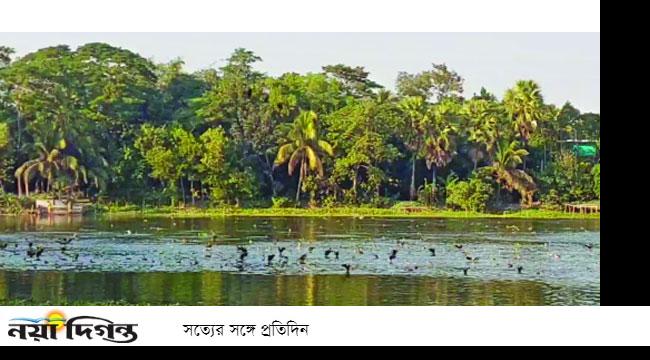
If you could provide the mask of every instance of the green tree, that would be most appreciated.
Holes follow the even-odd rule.
[[[436,184],[436,169],[443,168],[451,162],[455,153],[455,134],[458,130],[459,122],[460,105],[454,99],[445,99],[440,103],[435,105],[429,109],[430,115],[426,117],[424,125],[424,140],[423,151],[427,167],[432,173],[432,183],[435,190]]]
[[[13,155],[10,151],[11,146],[10,145],[11,136],[9,126],[6,122],[0,122],[0,190],[4,189],[4,186],[11,161],[11,155]]]
[[[600,199],[600,163],[594,165],[591,172],[593,177],[594,187],[594,192],[599,199]]]
[[[416,74],[409,74],[405,72],[399,72],[397,80],[397,87],[398,93],[404,96],[417,97],[421,97],[424,99],[432,99],[438,102],[447,97],[460,97],[463,92],[463,87],[464,79],[454,71],[448,68],[446,64],[437,64],[433,63],[432,69]]]
[[[56,177],[67,172],[72,175],[72,182],[69,184],[71,193],[74,186],[78,186],[80,178],[87,183],[87,173],[85,168],[79,162],[77,158],[65,152],[67,145],[65,141],[61,140],[55,148],[50,149],[46,148],[44,144],[40,143],[35,144],[39,154],[37,158],[28,161],[16,169],[15,175],[18,185],[19,195],[21,195],[20,180],[24,180],[24,191],[26,196],[29,196],[29,183],[30,179],[34,173],[38,173],[42,179],[46,180],[46,186],[45,190],[48,194],[52,190]]]
[[[369,73],[362,66],[352,67],[341,64],[325,66],[324,65],[323,70],[326,74],[330,75],[341,82],[346,92],[351,96],[358,97],[358,98],[371,96],[373,94],[373,90],[382,88],[382,86],[375,82],[368,79]]]
[[[379,196],[380,186],[389,179],[382,166],[399,157],[399,150],[390,141],[390,136],[398,130],[398,115],[395,103],[388,99],[391,94],[384,93],[375,99],[366,99],[354,102],[326,117],[325,122],[327,126],[329,140],[337,148],[337,152],[341,154],[335,161],[332,179],[337,186],[346,181],[351,181],[350,193],[355,203],[358,199],[358,183],[366,184],[375,197]]]
[[[466,102],[463,106],[463,114],[467,120],[464,128],[468,134],[468,139],[472,144],[469,154],[473,164],[473,170],[476,170],[479,161],[486,158],[492,159],[498,138],[499,131],[498,129],[500,117],[499,105],[494,101],[481,98],[475,98]]]
[[[498,183],[504,185],[507,190],[511,191],[515,190],[521,195],[521,203],[528,206],[532,204],[532,197],[537,188],[534,181],[525,171],[515,168],[519,165],[523,163],[524,159],[528,154],[527,150],[520,148],[520,144],[516,141],[509,142],[501,141],[498,145],[492,166]]]
[[[515,87],[507,90],[504,96],[504,106],[513,122],[512,123],[515,130],[523,141],[527,142],[533,132],[537,129],[538,123],[542,117],[543,113],[543,100],[540,89],[537,83],[531,80],[523,80],[516,83]]]
[[[296,167],[299,166],[299,176],[298,185],[296,193],[296,202],[299,202],[302,183],[309,170],[316,171],[321,177],[324,176],[323,166],[320,154],[321,152],[333,157],[333,147],[327,142],[319,138],[317,119],[317,115],[312,111],[304,111],[297,116],[291,128],[287,134],[286,143],[279,148],[275,162],[275,166],[280,165],[288,162],[288,175],[292,176]]]
[[[10,64],[11,62],[11,57],[15,52],[16,51],[12,48],[4,46],[0,46],[0,68],[4,67]]]
[[[167,192],[171,193],[172,207],[177,195],[177,184],[181,177],[182,173],[182,168],[178,166],[179,162],[176,150],[171,138],[170,133],[165,127],[156,127],[146,124],[141,127],[141,132],[134,144],[135,148],[140,152],[150,169],[149,176],[160,181]]]
[[[416,162],[419,155],[422,151],[425,142],[426,130],[426,125],[429,120],[430,113],[428,109],[428,105],[422,97],[417,96],[415,97],[407,97],[401,100],[399,106],[408,122],[408,125],[403,128],[402,136],[404,143],[411,154],[411,179],[409,191],[410,200],[414,200],[416,196],[416,186],[415,182],[416,170]]]

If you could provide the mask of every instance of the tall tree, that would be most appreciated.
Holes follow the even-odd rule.
[[[476,170],[479,161],[487,157],[491,159],[494,153],[499,132],[498,127],[500,122],[501,114],[499,104],[492,100],[488,100],[483,98],[474,98],[464,103],[463,110],[463,114],[466,119],[465,130],[467,131],[468,139],[472,144],[469,155],[473,163],[473,169]]]
[[[537,129],[538,123],[541,119],[543,114],[543,100],[540,89],[537,83],[531,80],[523,80],[516,83],[515,87],[507,90],[503,100],[505,108],[512,120],[513,127],[525,144],[529,139],[532,133]]]
[[[455,153],[455,135],[458,130],[459,122],[460,105],[454,99],[445,99],[440,103],[435,105],[429,109],[430,115],[426,117],[424,125],[424,142],[423,151],[427,167],[432,171],[432,183],[435,189],[436,179],[436,172],[437,168],[442,168],[446,166],[450,163]]]
[[[381,89],[382,86],[368,78],[369,74],[362,66],[352,67],[341,64],[324,66],[323,70],[326,74],[330,75],[341,82],[344,88],[349,95],[356,97],[367,97],[372,95],[375,89]]]
[[[298,185],[296,193],[296,203],[299,203],[302,183],[309,170],[317,172],[321,177],[324,176],[323,166],[320,153],[324,153],[333,157],[333,147],[327,142],[319,138],[318,130],[317,117],[316,113],[309,111],[304,111],[299,114],[287,134],[286,143],[280,147],[275,161],[275,165],[280,165],[288,162],[288,174],[291,176],[298,165],[299,175]]]
[[[427,104],[421,96],[403,98],[399,105],[407,120],[407,126],[405,126],[402,132],[403,141],[407,148],[411,153],[411,179],[409,191],[410,200],[415,200],[416,196],[416,186],[415,182],[416,172],[416,161],[421,153],[425,142],[426,130],[425,126],[429,119],[430,113]]]
[[[376,98],[356,101],[326,117],[328,136],[340,155],[335,161],[332,180],[339,182],[351,181],[352,185],[350,190],[355,203],[358,198],[358,183],[366,183],[375,196],[379,195],[380,185],[388,179],[382,165],[394,160],[400,155],[398,149],[390,142],[392,134],[397,132],[399,125],[396,104],[389,99],[390,94],[384,92]]]
[[[446,64],[436,64],[434,63],[431,70],[427,70],[417,74],[411,74],[404,72],[399,72],[397,80],[397,87],[398,93],[404,96],[418,96],[427,99],[432,99],[438,102],[447,97],[460,97],[463,92],[463,87],[464,79],[454,71],[448,68]]]
[[[12,48],[4,46],[0,46],[0,68],[4,67],[10,64],[11,62],[11,57],[15,52],[16,51]]]
[[[524,162],[524,158],[528,155],[528,151],[520,147],[520,144],[516,141],[508,142],[502,140],[498,145],[492,166],[498,183],[502,184],[510,191],[515,190],[521,195],[521,201],[523,205],[531,205],[533,195],[537,189],[536,185],[532,177],[522,170],[515,168]]]

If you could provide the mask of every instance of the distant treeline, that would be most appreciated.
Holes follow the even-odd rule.
[[[133,52],[101,43],[90,43],[73,50],[66,46],[48,47],[15,59],[13,49],[0,46],[0,180],[3,191],[22,197],[48,193],[60,196],[75,194],[133,203],[259,206],[293,206],[298,204],[316,206],[357,205],[386,206],[397,200],[417,200],[425,204],[480,211],[512,202],[553,204],[599,199],[600,114],[582,113],[568,102],[560,107],[545,102],[538,84],[532,80],[520,80],[499,97],[485,89],[474,95],[464,94],[464,78],[442,63],[414,74],[399,72],[394,93],[372,80],[362,66],[324,65],[321,73],[287,73],[275,78],[255,70],[255,64],[263,60],[248,49],[236,49],[221,68],[186,73],[181,59],[159,65]]]

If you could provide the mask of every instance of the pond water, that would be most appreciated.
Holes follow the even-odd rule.
[[[242,217],[186,219],[103,216],[80,218],[0,217],[0,303],[59,304],[99,303],[209,305],[600,305],[600,220],[443,219],[421,219],[309,217],[269,218]]]

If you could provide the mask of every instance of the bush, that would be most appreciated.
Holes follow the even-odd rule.
[[[591,200],[597,197],[594,181],[595,177],[591,163],[582,161],[573,154],[569,152],[564,152],[555,156],[552,162],[539,177],[542,195],[549,194],[551,190],[555,190],[559,196],[561,202],[586,201]]]
[[[433,183],[425,184],[418,190],[418,199],[425,205],[430,207],[434,206],[436,200],[437,190]]]
[[[550,189],[547,193],[542,195],[540,198],[542,205],[542,209],[553,210],[561,210],[562,199],[558,192],[554,189]]]
[[[17,214],[21,212],[25,209],[31,208],[34,204],[34,200],[29,198],[20,198],[16,195],[4,192],[4,190],[0,189],[0,213],[7,214]]]
[[[422,207],[422,204],[418,202],[414,201],[398,201],[390,208],[396,209],[413,208]]]
[[[293,201],[285,197],[273,197],[272,200],[272,208],[287,208],[294,207],[295,205]]]
[[[386,197],[376,196],[371,199],[370,203],[372,207],[379,208],[389,208],[393,205],[394,201],[391,197]]]
[[[458,178],[454,178],[447,182],[446,189],[447,196],[446,201],[447,206],[451,208],[460,209],[467,211],[472,211],[483,212],[487,209],[487,204],[494,192],[493,187],[487,182],[479,178],[473,177],[466,181],[459,181]]]
[[[596,164],[593,168],[592,171],[594,186],[593,190],[597,197],[600,199],[600,164]]]

